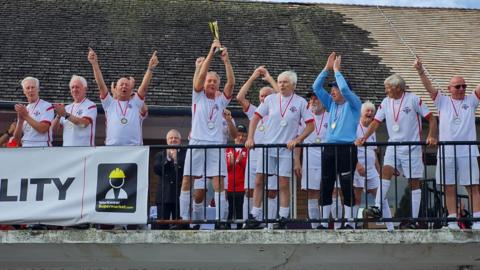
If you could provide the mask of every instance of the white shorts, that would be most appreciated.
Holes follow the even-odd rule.
[[[257,173],[273,175],[278,173],[278,176],[292,177],[292,162],[291,151],[287,149],[280,149],[279,154],[281,156],[277,156],[276,150],[275,155],[265,154],[263,159],[261,155],[257,156]],[[270,148],[269,151],[273,151]]]
[[[355,172],[354,177],[354,181],[353,186],[356,188],[361,188],[365,190],[365,176],[361,176],[357,173],[359,172]],[[367,190],[370,190],[378,188],[380,184],[380,178],[377,173],[377,176],[372,178],[368,178],[367,181]]]
[[[213,180],[211,178],[207,178],[207,182],[205,182],[205,177],[200,177],[202,178],[194,179],[194,189],[208,189],[208,187],[210,186],[210,182]],[[206,183],[206,187],[205,185]]]
[[[321,183],[322,177],[321,168],[309,168],[308,171],[308,186],[307,183],[307,170],[304,165],[302,169],[302,173],[301,186],[302,190],[308,190],[306,189],[313,190],[320,190]]]
[[[397,170],[407,178],[420,178],[420,179],[424,177],[424,166],[423,162],[422,157],[417,155],[417,153],[411,155],[411,161],[409,161],[409,156],[397,155],[396,159],[394,153],[394,149],[392,146],[388,146],[385,153],[383,166],[387,165],[397,169]],[[411,168],[409,167],[411,163]]]
[[[227,176],[226,163],[225,148],[220,149],[216,148],[202,149],[197,148],[195,149],[188,149],[186,155],[185,160],[184,171],[184,175],[201,176],[205,175],[205,163],[206,165],[206,177],[221,176]],[[205,145],[220,144],[220,143],[198,140],[191,139],[188,145]],[[205,161],[205,151],[206,153],[206,164]],[[192,168],[191,169],[191,164],[194,164]]]
[[[479,184],[479,169],[478,164],[477,157],[457,157],[455,162],[455,157],[445,157],[444,161],[441,159],[437,159],[436,174],[436,180],[437,184],[455,185],[456,183],[461,185],[466,186],[474,184]],[[457,181],[455,181],[455,170],[456,172]]]
[[[253,161],[250,164],[250,168],[248,168],[248,164],[247,162],[247,167],[245,169],[245,175],[244,188],[247,189],[254,189],[255,187],[255,181],[256,177],[257,165],[255,160],[251,160]],[[268,177],[268,181],[267,186],[268,184],[268,190],[278,190],[277,176],[276,175],[272,175]]]

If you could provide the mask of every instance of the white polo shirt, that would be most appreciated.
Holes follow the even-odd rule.
[[[60,118],[60,123],[63,127],[63,146],[95,146],[95,133],[97,112],[97,108],[94,102],[86,98],[79,103],[73,103],[65,106],[65,110],[72,115],[79,118],[83,118],[87,119],[91,123],[87,126],[83,127],[74,124],[67,119],[63,117]]]
[[[433,100],[439,112],[439,141],[476,141],[475,112],[479,104],[479,97],[474,93],[465,96],[463,100],[456,100],[438,91],[434,100]],[[469,150],[469,145],[460,145],[454,146],[450,145],[445,147],[445,157],[453,157],[455,153],[457,157],[468,157],[470,152],[472,156],[478,156],[479,153],[477,145],[472,145]]]
[[[428,108],[419,97],[412,93],[408,92],[404,92],[404,95],[399,99],[393,99],[388,97],[384,98],[378,109],[374,119],[374,121],[381,122],[385,119],[389,137],[388,142],[397,142],[420,141],[420,133],[422,128],[421,117],[428,118],[432,115]],[[409,152],[409,146],[397,146],[397,155],[408,158]],[[421,148],[418,144],[417,146],[411,146],[411,155],[416,157],[421,156]],[[394,129],[397,125],[398,130]]]
[[[140,114],[140,111],[145,101],[136,93],[134,95],[129,101],[120,101],[113,98],[109,93],[101,100],[103,109],[104,109],[106,118],[106,145],[143,145],[142,130],[142,126]]]
[[[224,93],[212,99],[207,98],[204,90],[199,92],[193,91],[192,96],[192,129],[190,134],[190,138],[196,140],[206,141],[220,143],[224,143],[225,139],[224,130],[224,125],[223,110],[227,107],[232,97],[226,97]]]
[[[25,121],[24,120],[23,127],[22,147],[48,146],[51,146],[51,133],[49,127],[48,131],[42,134],[38,132]],[[50,126],[54,116],[54,108],[52,104],[41,99],[38,99],[36,102],[28,104],[27,107],[28,114],[37,122],[46,123]]]
[[[329,114],[326,110],[322,114],[318,115],[311,113],[314,117],[315,123],[315,127],[314,131],[305,138],[304,143],[320,143],[325,142],[326,132],[328,128],[328,124]],[[304,149],[303,154],[303,165],[306,169],[307,155],[308,151],[308,169],[321,169],[322,147],[309,147]],[[302,134],[306,126],[303,122],[298,131],[298,135]]]
[[[268,95],[262,104],[257,109],[255,113],[261,118],[268,115],[269,117],[265,123],[266,127],[265,137],[263,143],[268,144],[286,144],[297,136],[299,126],[302,120],[306,123],[314,121],[314,118],[310,110],[307,109],[307,101],[303,98],[293,93],[287,97],[282,96],[280,93]],[[292,154],[290,150],[285,149],[281,149],[280,156],[287,157]],[[277,155],[276,151],[269,151],[269,156],[275,156]]]

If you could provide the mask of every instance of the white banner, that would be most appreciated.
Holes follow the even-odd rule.
[[[149,147],[144,146],[126,147],[66,147],[44,148],[8,148],[0,149],[0,224],[36,224],[36,223],[65,226],[86,223],[113,224],[145,224],[147,220],[147,210]]]

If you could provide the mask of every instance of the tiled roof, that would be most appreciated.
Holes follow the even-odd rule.
[[[140,82],[151,52],[157,48],[160,61],[147,100],[149,104],[176,106],[190,105],[192,78],[195,58],[206,54],[211,42],[208,21],[217,20],[220,27],[221,40],[229,49],[236,77],[236,92],[257,65],[265,64],[274,76],[287,69],[297,70],[299,76],[298,93],[308,92],[316,76],[323,67],[329,52],[334,50],[343,55],[344,74],[362,98],[378,101],[384,96],[383,79],[396,71],[404,76],[412,89],[422,89],[412,67],[413,59],[375,7],[320,4],[308,5],[226,1],[116,1],[112,0],[98,1],[33,1],[4,1],[0,6],[0,80],[0,101],[24,100],[17,82],[26,75],[37,76],[41,81],[41,94],[44,99],[57,102],[70,100],[68,82],[72,74],[85,75],[92,86],[89,96],[98,102],[91,69],[86,58],[89,45],[97,51],[107,84],[124,74],[133,75]],[[415,48],[440,84],[445,85],[452,74],[463,74],[471,86],[479,83],[479,78],[474,76],[480,64],[479,10],[399,8],[382,8],[408,42]],[[218,58],[212,68],[225,74]]]

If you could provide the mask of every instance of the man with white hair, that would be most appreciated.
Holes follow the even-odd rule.
[[[259,92],[259,100],[260,104],[264,103],[266,97],[276,92],[278,88],[277,83],[264,66],[261,66],[256,69],[242,87],[237,95],[236,99],[240,104],[245,114],[250,121],[254,117],[257,106],[253,105],[246,97],[255,80],[261,77],[264,81],[269,83],[270,87],[268,86],[262,87]],[[247,163],[248,165],[245,170],[245,180],[244,184],[245,192],[245,196],[243,206],[243,218],[247,219],[253,205],[253,193],[255,185],[255,181],[257,170],[257,160],[262,157],[262,149],[258,148],[249,152]],[[267,212],[267,219],[275,219],[277,215],[278,187],[276,174],[268,177],[267,184]],[[254,139],[256,143],[262,143],[266,134],[265,123],[268,119],[268,114],[259,122],[255,132]],[[267,225],[273,227],[272,222]]]
[[[446,95],[439,89],[435,89],[430,80],[425,74],[422,62],[419,58],[416,58],[414,65],[425,88],[428,92],[439,112],[439,137],[440,141],[476,141],[475,113],[479,104],[480,94],[480,85],[470,94],[466,95],[466,83],[464,78],[460,76],[453,76],[447,88],[450,93],[450,97]],[[461,185],[466,187],[470,199],[472,203],[473,217],[480,218],[480,196],[479,173],[477,157],[479,156],[478,145],[446,145],[439,148],[437,156],[436,177],[437,184],[445,186],[446,204],[449,219],[457,218],[457,184]],[[448,221],[448,228],[453,229],[460,229],[455,219]],[[473,223],[472,229],[480,229],[480,222],[477,221]]]
[[[277,174],[279,179],[279,198],[280,202],[279,215],[280,219],[279,222],[280,228],[286,228],[286,223],[290,213],[290,190],[289,186],[293,171],[292,164],[292,152],[297,144],[302,143],[305,138],[314,130],[314,118],[311,112],[307,108],[307,103],[305,99],[299,96],[294,93],[297,83],[297,76],[295,72],[291,71],[285,71],[278,76],[277,82],[279,93],[269,95],[257,109],[253,118],[250,120],[248,138],[245,145],[249,150],[255,146],[254,135],[259,123],[267,114],[269,117],[265,124],[266,134],[262,143],[267,144],[287,144],[287,148],[273,149],[267,148],[263,156],[257,157],[257,171],[253,199],[252,216],[247,221],[246,229],[251,229],[259,227],[263,218],[263,210],[261,207],[263,196],[264,178],[270,175]],[[303,133],[297,136],[298,132],[299,124],[302,120],[306,123],[306,127]]]
[[[150,59],[143,80],[137,91],[132,98],[132,91],[134,86],[129,78],[123,77],[118,80],[114,88],[115,97],[111,96],[105,83],[98,61],[97,56],[93,49],[89,48],[88,59],[92,66],[96,82],[98,86],[101,100],[106,116],[106,145],[143,145],[141,125],[141,112],[151,79],[152,79],[154,69],[158,64],[157,53],[155,50]]]
[[[81,76],[73,75],[70,81],[69,86],[71,95],[73,98],[73,103],[67,105],[61,104],[54,104],[54,107],[57,114],[52,125],[53,130],[55,130],[61,126],[63,129],[63,146],[95,146],[95,132],[97,112],[97,108],[95,104],[85,96],[88,88],[86,79]]]
[[[33,77],[26,77],[21,82],[23,92],[26,97],[29,104],[26,106],[22,104],[16,104],[15,109],[18,121],[14,133],[14,137],[17,141],[21,141],[22,147],[34,147],[51,146],[51,140],[50,127],[54,117],[54,108],[51,103],[42,100],[39,96],[40,87],[39,80]]]
[[[386,124],[389,137],[389,142],[405,142],[420,141],[420,131],[422,130],[420,117],[427,119],[429,123],[429,130],[426,142],[430,145],[434,145],[437,141],[436,136],[437,124],[436,119],[419,97],[412,93],[406,91],[406,82],[399,74],[394,74],[385,79],[384,84],[387,97],[381,103],[375,117],[362,138],[357,139],[356,143],[359,147],[367,140],[380,125],[383,120],[386,120]],[[420,145],[388,146],[385,153],[380,188],[376,195],[375,206],[372,206],[367,209],[367,215],[375,218],[386,217],[382,210],[382,206],[385,202],[385,198],[390,186],[390,182],[395,170],[402,172],[405,177],[409,179],[409,183],[411,191],[411,200],[412,218],[418,218],[421,199],[421,185],[420,178],[422,178],[424,173],[424,166],[422,158],[422,149]],[[413,229],[417,228],[415,222],[409,222],[405,227]]]
[[[220,77],[215,71],[209,71],[210,65],[217,49],[222,47],[218,40],[214,40],[207,56],[202,62],[198,73],[194,75],[193,89],[192,94],[192,126],[189,145],[198,145],[222,144],[225,137],[223,133],[223,112],[231,100],[235,80],[227,49],[224,46],[221,52],[221,58],[225,66],[227,78],[223,93],[217,96],[217,91],[220,91]],[[221,222],[215,225],[217,229],[226,229],[226,208],[227,204],[226,195],[224,189],[224,178],[227,174],[226,167],[225,148],[217,149],[214,148],[204,149],[193,148],[195,149],[188,149],[186,154],[184,172],[180,196],[180,215],[183,220],[190,220],[191,189],[194,179],[204,176],[212,179],[213,188],[215,192],[216,207],[215,211],[217,220]]]

